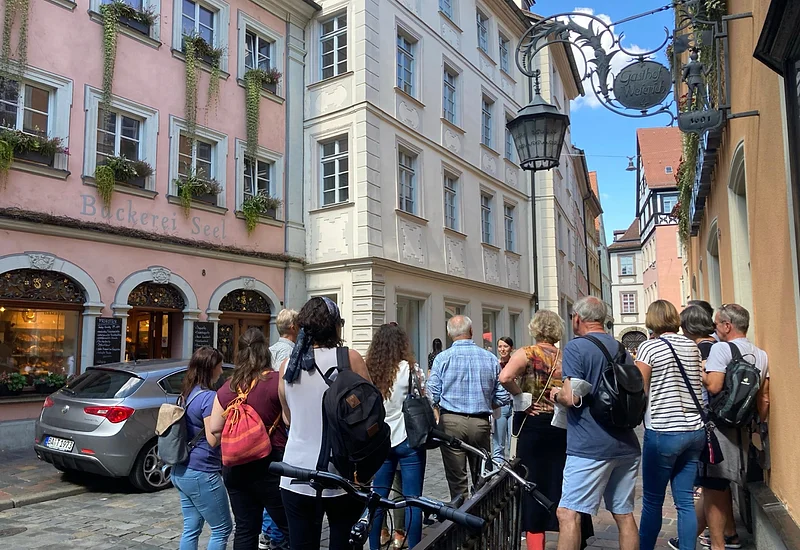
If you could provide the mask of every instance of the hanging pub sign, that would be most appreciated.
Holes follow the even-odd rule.
[[[647,60],[638,60],[622,68],[614,79],[614,94],[618,103],[629,109],[644,111],[662,103],[671,91],[672,81],[669,69],[658,62]]]
[[[678,125],[681,131],[685,133],[695,133],[701,135],[710,130],[716,129],[722,126],[724,119],[723,112],[719,110],[713,109],[712,110],[692,111],[678,114]]]

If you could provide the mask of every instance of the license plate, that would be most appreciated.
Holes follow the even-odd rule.
[[[47,436],[44,441],[44,445],[48,448],[60,451],[71,452],[74,447],[74,441],[69,440],[50,436]]]

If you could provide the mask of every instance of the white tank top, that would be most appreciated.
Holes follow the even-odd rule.
[[[287,464],[297,467],[316,470],[322,438],[322,400],[324,392],[329,388],[316,369],[309,371],[302,371],[298,379],[293,384],[285,383],[285,396],[291,415],[291,423],[283,460]],[[321,372],[326,373],[328,369],[337,365],[336,348],[328,349],[316,348],[315,353],[315,361]],[[316,490],[305,484],[290,484],[292,478],[282,477],[280,487],[295,493],[316,496]],[[327,489],[322,492],[322,497],[333,497],[345,494],[343,490],[333,490]],[[334,472],[332,463],[329,469]]]

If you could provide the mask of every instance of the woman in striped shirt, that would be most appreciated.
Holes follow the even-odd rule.
[[[673,498],[678,510],[678,531],[681,550],[693,550],[697,525],[693,502],[693,487],[700,455],[705,439],[704,426],[692,394],[700,398],[702,385],[701,378],[702,369],[700,352],[693,341],[677,333],[680,327],[680,318],[675,307],[669,301],[657,300],[649,306],[646,316],[646,327],[653,332],[655,338],[643,342],[638,349],[636,364],[642,373],[649,400],[645,420],[645,433],[642,452],[643,507],[640,525],[640,550],[653,550],[662,524],[662,510],[667,484],[671,482]],[[684,379],[677,358],[688,376],[689,386]]]

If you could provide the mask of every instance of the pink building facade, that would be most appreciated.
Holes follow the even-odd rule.
[[[90,365],[127,359],[188,357],[199,344],[215,345],[232,360],[239,333],[254,325],[275,337],[274,317],[284,305],[298,306],[305,297],[303,262],[305,239],[302,206],[302,145],[303,119],[304,28],[319,7],[310,1],[131,0],[133,8],[149,8],[159,17],[151,27],[119,26],[112,102],[106,114],[101,110],[104,53],[100,0],[31,2],[27,67],[1,82],[0,123],[4,129],[61,139],[66,151],[49,160],[17,154],[0,191],[0,376],[25,375],[23,395],[0,396],[0,420],[5,420],[3,400],[26,401],[34,386],[49,375],[76,375]],[[183,34],[198,34],[221,51],[218,100],[208,100],[211,65],[198,63],[196,132],[193,140],[185,107],[186,73]],[[282,75],[277,84],[261,90],[257,154],[246,154],[247,142],[244,73],[251,68],[274,69]],[[99,195],[94,171],[111,156],[148,162],[153,173],[142,181],[116,184],[108,206]],[[218,181],[221,192],[194,197],[187,211],[179,198],[179,184],[192,172]],[[248,197],[262,193],[281,200],[279,207],[260,216],[252,231],[248,231],[241,208]]]

